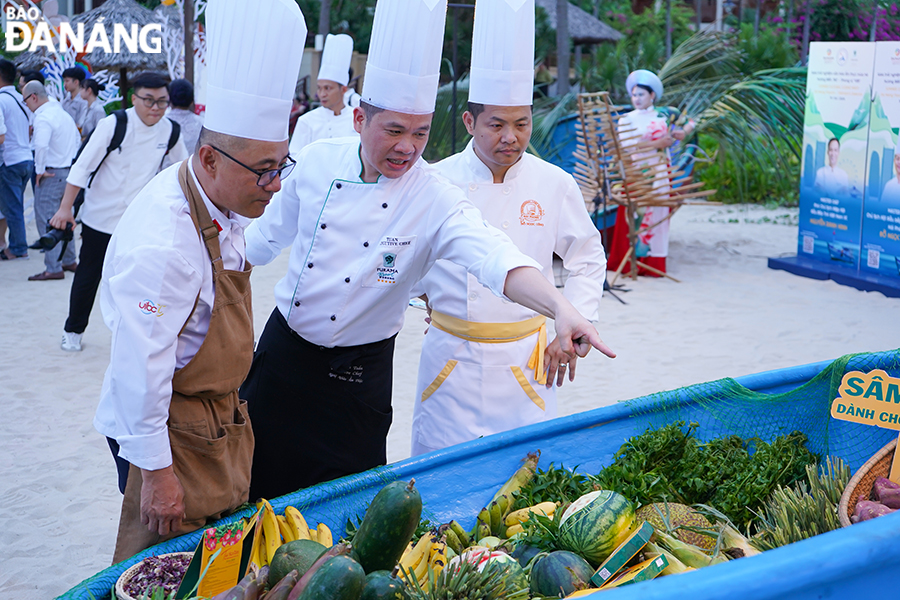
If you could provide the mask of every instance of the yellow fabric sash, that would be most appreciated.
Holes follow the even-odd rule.
[[[523,321],[510,323],[482,323],[463,320],[432,310],[431,315],[431,324],[437,328],[450,334],[465,340],[480,343],[507,343],[523,339],[535,333],[539,333],[536,345],[529,359],[527,366],[534,371],[535,381],[541,384],[546,384],[546,376],[544,362],[544,355],[547,345],[546,317],[539,315]]]

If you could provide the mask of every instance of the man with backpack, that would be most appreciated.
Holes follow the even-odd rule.
[[[136,76],[132,82],[131,108],[116,113],[101,120],[92,134],[85,142],[68,176],[66,188],[59,210],[51,220],[51,225],[60,230],[75,226],[74,206],[80,191],[84,190],[84,199],[79,216],[82,223],[82,242],[77,269],[70,293],[69,312],[60,348],[67,351],[82,351],[81,339],[87,325],[101,277],[103,261],[112,233],[125,210],[140,190],[156,175],[165,156],[169,155],[177,163],[189,156],[180,136],[180,129],[177,124],[163,117],[169,104],[169,96],[166,78],[161,73],[147,72]]]

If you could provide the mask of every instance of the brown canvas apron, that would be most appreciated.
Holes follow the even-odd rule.
[[[243,272],[224,270],[217,230],[184,161],[179,170],[179,182],[188,201],[193,222],[208,251],[212,263],[215,299],[207,334],[196,355],[182,368],[176,371],[172,380],[173,394],[169,411],[168,427],[174,470],[184,489],[185,517],[180,529],[163,538],[143,525],[140,518],[141,470],[133,465],[129,468],[113,563],[119,562],[159,542],[197,529],[227,514],[248,499],[254,439],[245,401],[239,400],[238,391],[250,368],[253,354],[253,332],[250,283],[251,266],[247,262]]]

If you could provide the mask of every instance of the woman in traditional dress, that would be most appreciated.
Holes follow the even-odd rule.
[[[682,116],[677,109],[670,107],[656,107],[655,104],[663,94],[663,84],[656,74],[646,70],[638,70],[631,73],[626,80],[626,86],[635,109],[620,118],[619,129],[623,139],[622,146],[637,146],[630,154],[640,165],[655,169],[654,189],[669,188],[670,182],[665,173],[671,165],[670,147],[690,136],[694,129],[694,122]],[[639,236],[640,243],[645,246],[639,254],[640,262],[662,273],[666,273],[666,259],[668,251],[670,208],[665,206],[648,206],[645,211],[640,227]],[[658,274],[639,268],[639,273],[658,276]],[[612,255],[610,265],[617,265],[618,261]]]

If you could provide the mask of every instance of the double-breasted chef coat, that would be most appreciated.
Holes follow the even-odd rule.
[[[495,184],[490,169],[477,157],[471,140],[465,150],[438,163],[435,168],[461,189],[482,214],[487,222],[508,234],[517,247],[540,264],[540,270],[549,281],[554,283],[553,254],[560,256],[569,274],[563,294],[586,319],[596,321],[605,278],[606,259],[600,236],[589,217],[582,196],[572,176],[553,165],[526,153],[506,174],[503,183]],[[536,383],[536,374],[528,366],[538,333],[507,343],[471,342],[432,326],[424,338],[416,392],[412,437],[414,455],[557,416],[556,391]],[[490,293],[476,279],[451,262],[439,259],[413,293],[424,292],[433,311],[470,323],[477,330],[478,324],[517,323],[536,317],[538,313]]]
[[[359,137],[353,126],[353,107],[345,105],[340,114],[335,115],[333,111],[323,106],[318,107],[298,117],[289,145],[289,151],[294,158],[304,147],[317,140],[345,137]]]
[[[354,363],[363,346],[390,339],[401,329],[412,287],[439,257],[462,265],[495,294],[502,294],[508,271],[523,266],[539,267],[537,262],[518,251],[509,238],[487,224],[461,191],[450,184],[422,159],[398,179],[381,177],[374,184],[361,181],[360,140],[346,138],[314,142],[297,155],[296,175],[286,180],[268,208],[247,230],[247,257],[255,266],[269,263],[287,246],[291,245],[288,274],[275,285],[276,311],[260,338],[254,364],[241,395],[248,400],[257,435],[252,493],[270,496],[288,492],[325,478],[357,472],[384,462],[387,429],[392,421],[389,385],[373,394],[367,381],[370,366]],[[266,359],[266,352],[290,352],[290,338],[275,347],[268,339],[286,324],[306,347],[332,356],[334,348],[346,348],[346,361],[337,356],[324,368],[343,397],[329,398],[333,391],[327,383],[309,384],[322,374],[305,371],[312,366],[298,359],[291,370],[277,367],[278,361]],[[377,409],[369,420],[357,419],[342,402],[349,395],[360,404],[359,410]],[[292,469],[273,470],[274,465],[291,464]],[[330,468],[315,472],[323,464]],[[392,344],[383,351],[392,353]],[[336,407],[332,415],[325,409]]]

